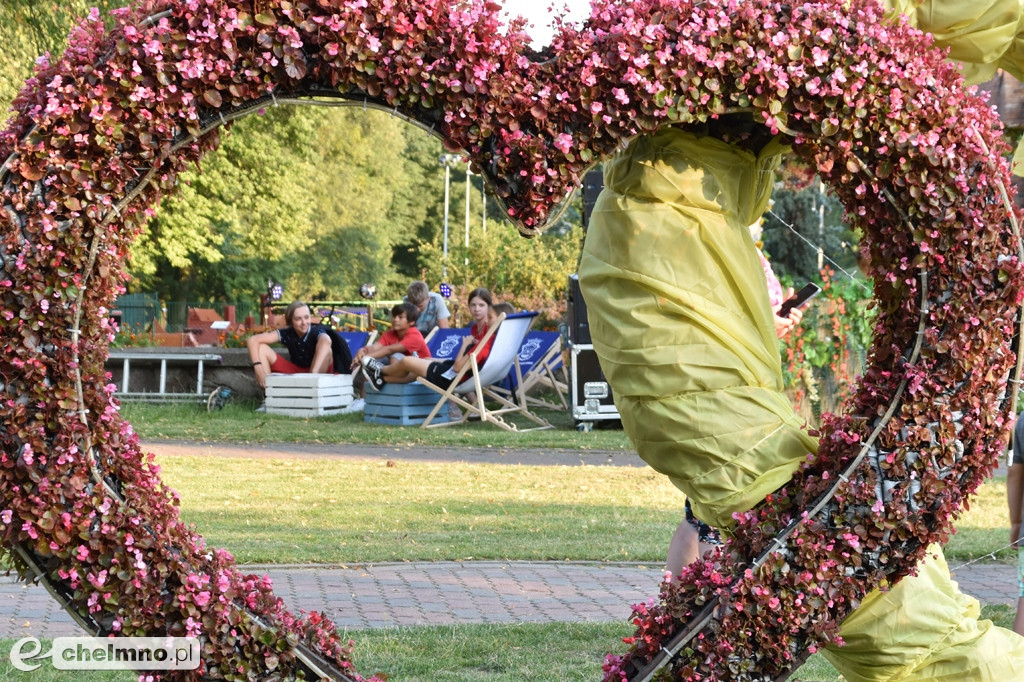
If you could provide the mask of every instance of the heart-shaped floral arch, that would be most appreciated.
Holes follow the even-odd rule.
[[[532,52],[518,22],[503,32],[495,5],[426,0],[144,0],[116,13],[109,33],[95,15],[76,30],[60,62],[41,65],[15,102],[16,115],[0,139],[0,295],[2,450],[0,459],[0,537],[25,577],[40,577],[86,628],[95,633],[198,635],[203,638],[203,674],[213,678],[327,677],[358,680],[333,625],[315,613],[299,620],[286,612],[263,579],[239,574],[229,554],[209,548],[179,520],[175,500],[112,399],[103,366],[111,333],[106,314],[122,285],[128,246],[180,172],[217,146],[220,125],[274,103],[330,98],[386,109],[434,131],[451,149],[465,151],[525,234],[543,228],[591,166],[639,134],[728,114],[746,114],[788,139],[842,200],[869,253],[879,315],[868,370],[842,416],[824,419],[819,454],[798,473],[792,484],[740,519],[738,536],[717,565],[697,563],[684,581],[665,584],[660,605],[638,608],[636,642],[629,655],[606,662],[608,679],[648,675],[663,664],[675,674],[781,677],[815,646],[833,639],[839,622],[878,582],[908,574],[931,542],[944,539],[966,499],[992,470],[1005,443],[1013,353],[1008,344],[1022,290],[1020,248],[998,120],[918,31],[883,20],[881,9],[867,0],[808,3],[641,0],[615,5],[599,0],[583,29],[561,28],[544,53]]]

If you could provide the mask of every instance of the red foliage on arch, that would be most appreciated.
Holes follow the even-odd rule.
[[[866,376],[843,416],[829,418],[823,428],[821,451],[792,484],[740,520],[742,534],[720,566],[695,566],[691,583],[666,585],[663,603],[638,616],[640,636],[628,660],[608,661],[609,678],[646,661],[696,613],[696,603],[717,600],[732,607],[712,614],[721,649],[706,639],[676,669],[706,673],[736,657],[764,675],[781,675],[807,648],[828,639],[853,604],[882,578],[906,575],[929,543],[948,534],[953,517],[991,468],[1005,443],[1007,380],[1014,359],[1007,345],[1022,284],[1015,216],[1000,192],[1008,183],[998,120],[917,32],[884,24],[875,4],[859,0],[802,6],[771,1],[683,3],[649,0],[615,5],[600,1],[584,29],[562,28],[545,54],[533,53],[516,23],[503,33],[493,4],[462,8],[437,0],[146,0],[116,13],[109,33],[94,15],[71,35],[71,46],[58,63],[42,65],[15,103],[17,115],[0,137],[0,334],[1,338],[0,536],[26,576],[37,569],[95,632],[203,636],[204,672],[212,676],[289,677],[304,666],[335,665],[335,677],[356,676],[332,625],[317,615],[295,620],[259,578],[240,575],[227,552],[210,550],[178,518],[175,499],[114,402],[102,368],[111,334],[104,315],[122,286],[128,244],[180,172],[216,146],[218,126],[257,108],[300,97],[340,97],[395,111],[437,132],[450,148],[465,150],[525,233],[542,227],[592,164],[632,138],[665,125],[695,123],[726,113],[749,112],[775,133],[785,134],[839,196],[871,246],[880,319]],[[801,517],[836,487],[835,472],[849,466],[850,474],[819,516]],[[829,599],[799,600],[806,590],[823,590]]]

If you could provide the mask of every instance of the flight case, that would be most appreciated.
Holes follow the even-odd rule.
[[[570,392],[572,416],[577,429],[583,431],[590,431],[596,422],[606,420],[619,420],[620,416],[614,403],[612,391],[600,367],[596,353],[591,344],[575,344],[570,342]]]

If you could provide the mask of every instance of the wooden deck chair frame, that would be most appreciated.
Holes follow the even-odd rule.
[[[564,363],[562,359],[562,349],[561,336],[551,331],[555,338],[526,372],[522,372],[518,353],[515,361],[517,366],[510,373],[510,377],[521,376],[521,383],[511,382],[517,386],[521,386],[521,395],[525,398],[527,406],[542,407],[549,409],[568,411],[569,407],[567,399],[568,391],[568,380]],[[545,386],[555,391],[558,399],[558,403],[533,396],[530,392],[539,386]],[[496,385],[493,390],[514,399],[514,391]],[[524,347],[527,342],[527,337],[524,341]],[[513,375],[517,370],[519,375]]]
[[[421,425],[425,428],[435,428],[465,423],[471,415],[478,415],[481,422],[488,422],[508,431],[528,431],[553,428],[550,423],[529,411],[518,387],[516,396],[510,397],[494,391],[492,384],[504,378],[512,367],[517,372],[518,386],[522,386],[517,361],[518,351],[537,313],[520,313],[509,316],[500,315],[497,323],[488,330],[477,347],[483,348],[494,335],[495,338],[482,371],[476,360],[477,351],[471,352],[467,361],[446,390],[423,378],[417,378],[419,382],[440,394],[439,400]],[[461,419],[447,422],[433,423],[434,418],[442,409],[446,409],[450,401],[464,410]],[[510,414],[519,414],[539,425],[528,429],[521,429],[503,418]],[[504,324],[506,320],[526,320],[526,326]],[[475,401],[469,402],[463,395],[471,390],[475,391]],[[487,399],[499,404],[497,408],[487,408]],[[498,358],[507,353],[511,355],[510,359],[504,362]],[[508,334],[516,334],[517,338],[511,338]],[[482,380],[482,376],[489,377],[486,382]],[[464,382],[463,377],[471,377]]]

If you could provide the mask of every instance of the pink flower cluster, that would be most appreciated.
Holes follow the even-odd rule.
[[[756,0],[595,2],[589,22],[580,30],[562,25],[548,50],[532,52],[518,22],[502,28],[494,3],[456,5],[440,0],[144,0],[116,13],[109,33],[95,14],[81,24],[59,63],[42,62],[15,103],[16,115],[0,136],[0,337],[0,405],[4,426],[0,465],[0,536],[16,562],[31,560],[106,632],[204,634],[204,666],[259,679],[299,670],[288,637],[296,636],[353,678],[348,646],[318,613],[299,620],[285,611],[264,579],[240,575],[226,552],[211,552],[178,518],[175,498],[117,410],[103,367],[111,332],[106,313],[123,284],[128,246],[180,172],[217,146],[217,128],[234,116],[284,97],[338,97],[395,111],[436,132],[450,149],[465,151],[523,232],[533,234],[555,215],[589,167],[640,134],[740,114],[787,139],[844,201],[850,222],[862,232],[876,283],[878,323],[867,372],[842,417],[826,418],[819,453],[787,487],[739,518],[737,537],[719,557],[665,583],[660,599],[637,609],[630,653],[607,660],[607,679],[623,679],[647,662],[707,604],[717,603],[711,637],[699,632],[665,670],[673,678],[783,673],[815,646],[834,640],[837,624],[879,580],[907,575],[929,544],[948,535],[955,514],[993,466],[1005,442],[1007,377],[1014,360],[1007,343],[1021,292],[1021,268],[1000,189],[1008,183],[998,119],[918,32],[887,22],[869,0],[798,4]],[[874,431],[873,456],[840,478]],[[260,631],[246,611],[273,625],[272,635]],[[822,515],[802,513],[828,496]]]

